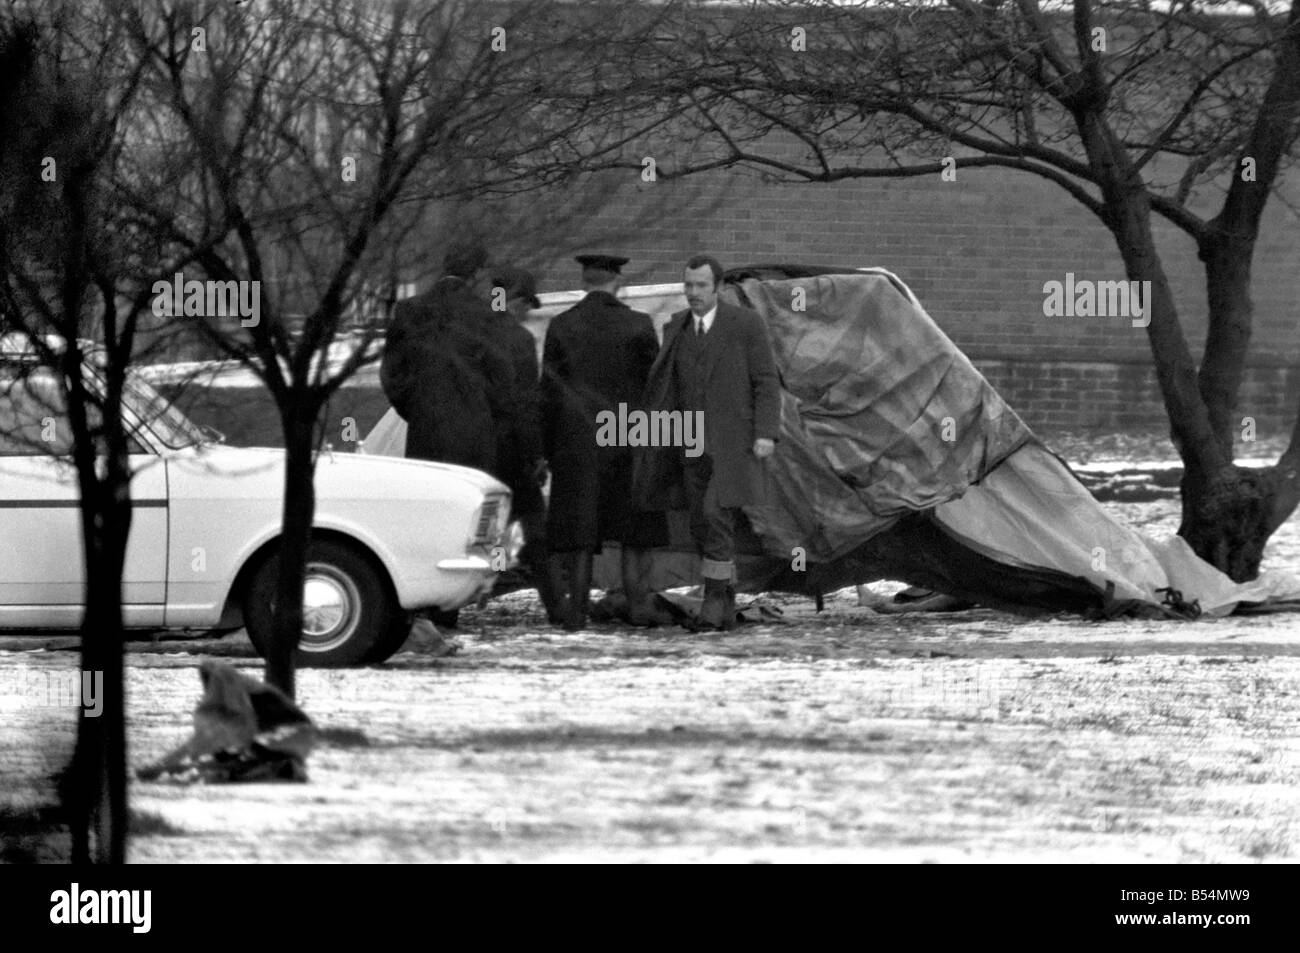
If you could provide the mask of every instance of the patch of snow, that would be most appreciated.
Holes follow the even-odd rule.
[[[205,387],[228,388],[245,388],[262,386],[261,379],[254,371],[235,360],[208,360],[145,365],[138,368],[140,375],[155,386],[183,383],[191,383]],[[378,386],[378,359],[382,352],[383,342],[382,337],[371,342],[371,361],[356,371],[343,386],[348,387]],[[345,337],[332,343],[327,350],[325,358],[327,372],[334,375],[359,348],[359,343],[354,337]],[[282,363],[282,369],[287,373],[287,366]]]

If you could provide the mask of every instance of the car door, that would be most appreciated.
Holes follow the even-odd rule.
[[[71,456],[72,439],[57,377],[47,369],[0,365],[0,626],[62,627],[79,625],[84,595],[84,558],[81,536],[79,489]],[[160,460],[136,443],[131,452],[133,513],[123,577],[123,609],[127,625],[160,625],[166,594],[167,509],[166,471]]]

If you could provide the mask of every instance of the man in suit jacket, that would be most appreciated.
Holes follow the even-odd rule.
[[[554,574],[569,573],[569,602],[564,625],[572,631],[586,624],[593,553],[607,540],[622,544],[622,567],[629,622],[648,625],[648,548],[668,542],[663,514],[638,512],[632,502],[632,448],[597,445],[597,415],[606,410],[617,414],[621,403],[630,411],[639,408],[647,376],[659,349],[651,316],[631,309],[615,296],[621,283],[620,269],[629,260],[620,256],[578,255],[587,294],[580,303],[553,318],[548,328],[544,348],[544,371],[553,390],[549,453],[552,476],[552,492],[547,532]]]
[[[637,458],[636,497],[640,506],[657,509],[689,507],[693,540],[701,557],[705,595],[697,628],[729,629],[734,623],[735,523],[739,507],[762,504],[766,491],[765,460],[773,454],[780,426],[780,382],[765,323],[756,312],[718,300],[722,266],[713,258],[698,256],[687,261],[683,283],[690,308],[675,315],[665,328],[664,344],[650,373],[645,400],[646,409],[703,413],[703,453],[688,457],[682,448],[648,450]]]

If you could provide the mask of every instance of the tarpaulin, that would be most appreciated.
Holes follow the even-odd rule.
[[[934,322],[905,285],[891,272],[876,270],[781,280],[746,279],[734,288],[739,302],[757,311],[767,322],[784,389],[781,441],[769,468],[771,493],[765,507],[746,509],[752,524],[773,554],[801,545],[818,562],[845,554],[908,513],[927,509],[957,497],[1020,446],[1033,439],[1029,429]]]

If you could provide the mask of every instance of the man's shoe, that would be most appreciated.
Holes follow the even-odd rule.
[[[571,554],[568,609],[563,625],[567,631],[578,631],[586,627],[590,594],[590,586],[593,556],[592,552],[583,550]]]
[[[592,622],[603,623],[612,623],[618,621],[627,621],[628,616],[626,598],[621,590],[607,591],[605,598],[589,604],[588,616]]]
[[[724,595],[723,618],[721,630],[728,631],[734,628],[736,623],[736,607],[735,598],[736,594],[734,585],[727,583],[724,590]]]
[[[628,607],[626,615],[626,620],[629,625],[640,628],[650,628],[661,625],[661,616],[647,605],[650,597],[646,599]]]
[[[698,617],[687,627],[692,631],[725,631],[731,628],[734,623],[734,601],[731,619],[727,619],[727,595],[728,581],[720,579],[704,579],[704,597]]]
[[[568,612],[568,594],[566,590],[565,570],[566,556],[552,554],[547,557],[538,568],[537,589],[545,610],[548,622],[554,625],[560,625],[566,620]]]
[[[660,615],[654,608],[654,593],[650,585],[650,575],[652,568],[652,555],[647,551],[625,547],[622,553],[622,576],[625,600],[621,618],[633,627],[654,627],[661,623]]]

